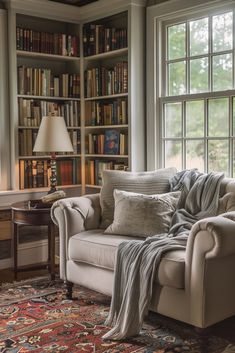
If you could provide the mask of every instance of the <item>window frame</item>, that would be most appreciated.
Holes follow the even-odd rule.
[[[230,0],[224,0],[219,2],[215,0],[213,1],[189,0],[185,6],[185,1],[177,0],[168,3],[168,2],[153,6],[147,9],[147,64],[147,132],[148,136],[147,151],[147,169],[149,170],[164,167],[162,133],[164,128],[163,124],[162,113],[163,102],[181,101],[186,99],[191,100],[208,97],[209,98],[215,98],[221,96],[225,97],[225,91],[208,92],[165,97],[162,94],[166,88],[164,85],[164,79],[165,75],[162,60],[163,54],[166,55],[166,36],[165,25],[173,24],[171,22],[180,23],[190,18],[190,20],[201,18],[207,15],[212,15],[222,12],[227,12],[231,9],[234,9],[234,2]],[[235,95],[235,89],[229,91],[228,96]],[[235,66],[235,55],[233,51],[233,62]],[[230,110],[230,123],[231,125],[232,114]],[[209,163],[206,159],[205,164]],[[165,37],[165,41],[161,40]],[[203,129],[207,129],[206,125]],[[232,168],[231,162],[230,169]],[[233,78],[235,83],[235,78]]]

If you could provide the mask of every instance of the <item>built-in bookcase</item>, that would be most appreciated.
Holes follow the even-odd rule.
[[[107,169],[126,170],[131,169],[130,161],[129,159],[130,155],[128,147],[129,124],[128,113],[129,115],[128,102],[129,98],[128,93],[129,88],[128,37],[128,10],[111,16],[99,18],[83,25],[84,81],[85,119],[85,167],[86,173],[85,182],[87,188],[100,189],[102,182],[102,170]]]
[[[16,13],[16,48],[17,82],[18,127],[17,138],[18,143],[17,156],[19,168],[19,175],[16,179],[20,189],[30,189],[48,187],[50,174],[50,161],[48,155],[33,152],[33,148],[42,117],[55,113],[64,117],[74,149],[74,153],[69,155],[65,153],[57,156],[57,177],[59,186],[81,185],[80,112],[80,40],[79,25],[71,24]]]
[[[11,152],[12,174],[12,188],[40,194],[46,190],[50,173],[49,156],[33,153],[33,147],[42,117],[55,111],[64,116],[74,149],[74,153],[57,155],[59,184],[71,191],[69,195],[76,195],[78,190],[82,193],[99,191],[102,171],[108,169],[141,171],[145,169],[145,148],[144,53],[145,17],[144,0],[124,1],[116,0],[104,7],[95,3],[83,8],[78,8],[48,1],[43,9],[36,0],[9,0],[8,4],[9,40],[11,44],[10,71],[11,143],[13,147]]]

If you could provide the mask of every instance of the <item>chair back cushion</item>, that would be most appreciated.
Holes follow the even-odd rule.
[[[106,228],[113,222],[114,214],[114,197],[113,195],[114,189],[144,194],[148,195],[155,194],[167,193],[170,189],[170,185],[169,180],[174,176],[176,172],[176,168],[166,168],[154,171],[148,172],[133,172],[119,171],[107,170],[103,171],[103,185],[101,189],[100,199],[101,207],[101,228]]]

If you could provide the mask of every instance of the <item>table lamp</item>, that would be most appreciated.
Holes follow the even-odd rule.
[[[49,115],[51,116],[44,116],[42,119],[37,136],[33,150],[33,152],[50,152],[51,160],[51,170],[50,185],[50,189],[48,193],[56,192],[57,181],[56,168],[56,152],[73,152],[73,148],[66,126],[65,122],[62,116]]]

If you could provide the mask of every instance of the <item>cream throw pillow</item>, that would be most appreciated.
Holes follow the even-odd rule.
[[[109,234],[115,234],[145,237],[163,233],[168,233],[170,227],[172,216],[175,211],[180,195],[180,191],[153,195],[146,195],[119,190],[115,189],[114,192],[115,205],[114,220],[112,224],[106,229],[104,233]]]
[[[100,199],[102,213],[101,214],[102,216],[100,228],[106,228],[113,222],[114,212],[114,199],[113,195],[114,189],[125,190],[125,191],[134,192],[140,193],[148,195],[165,193],[170,191],[170,185],[169,180],[174,176],[177,171],[175,168],[167,168],[149,172],[133,172],[119,171],[107,170],[103,171],[103,185],[101,190]]]

